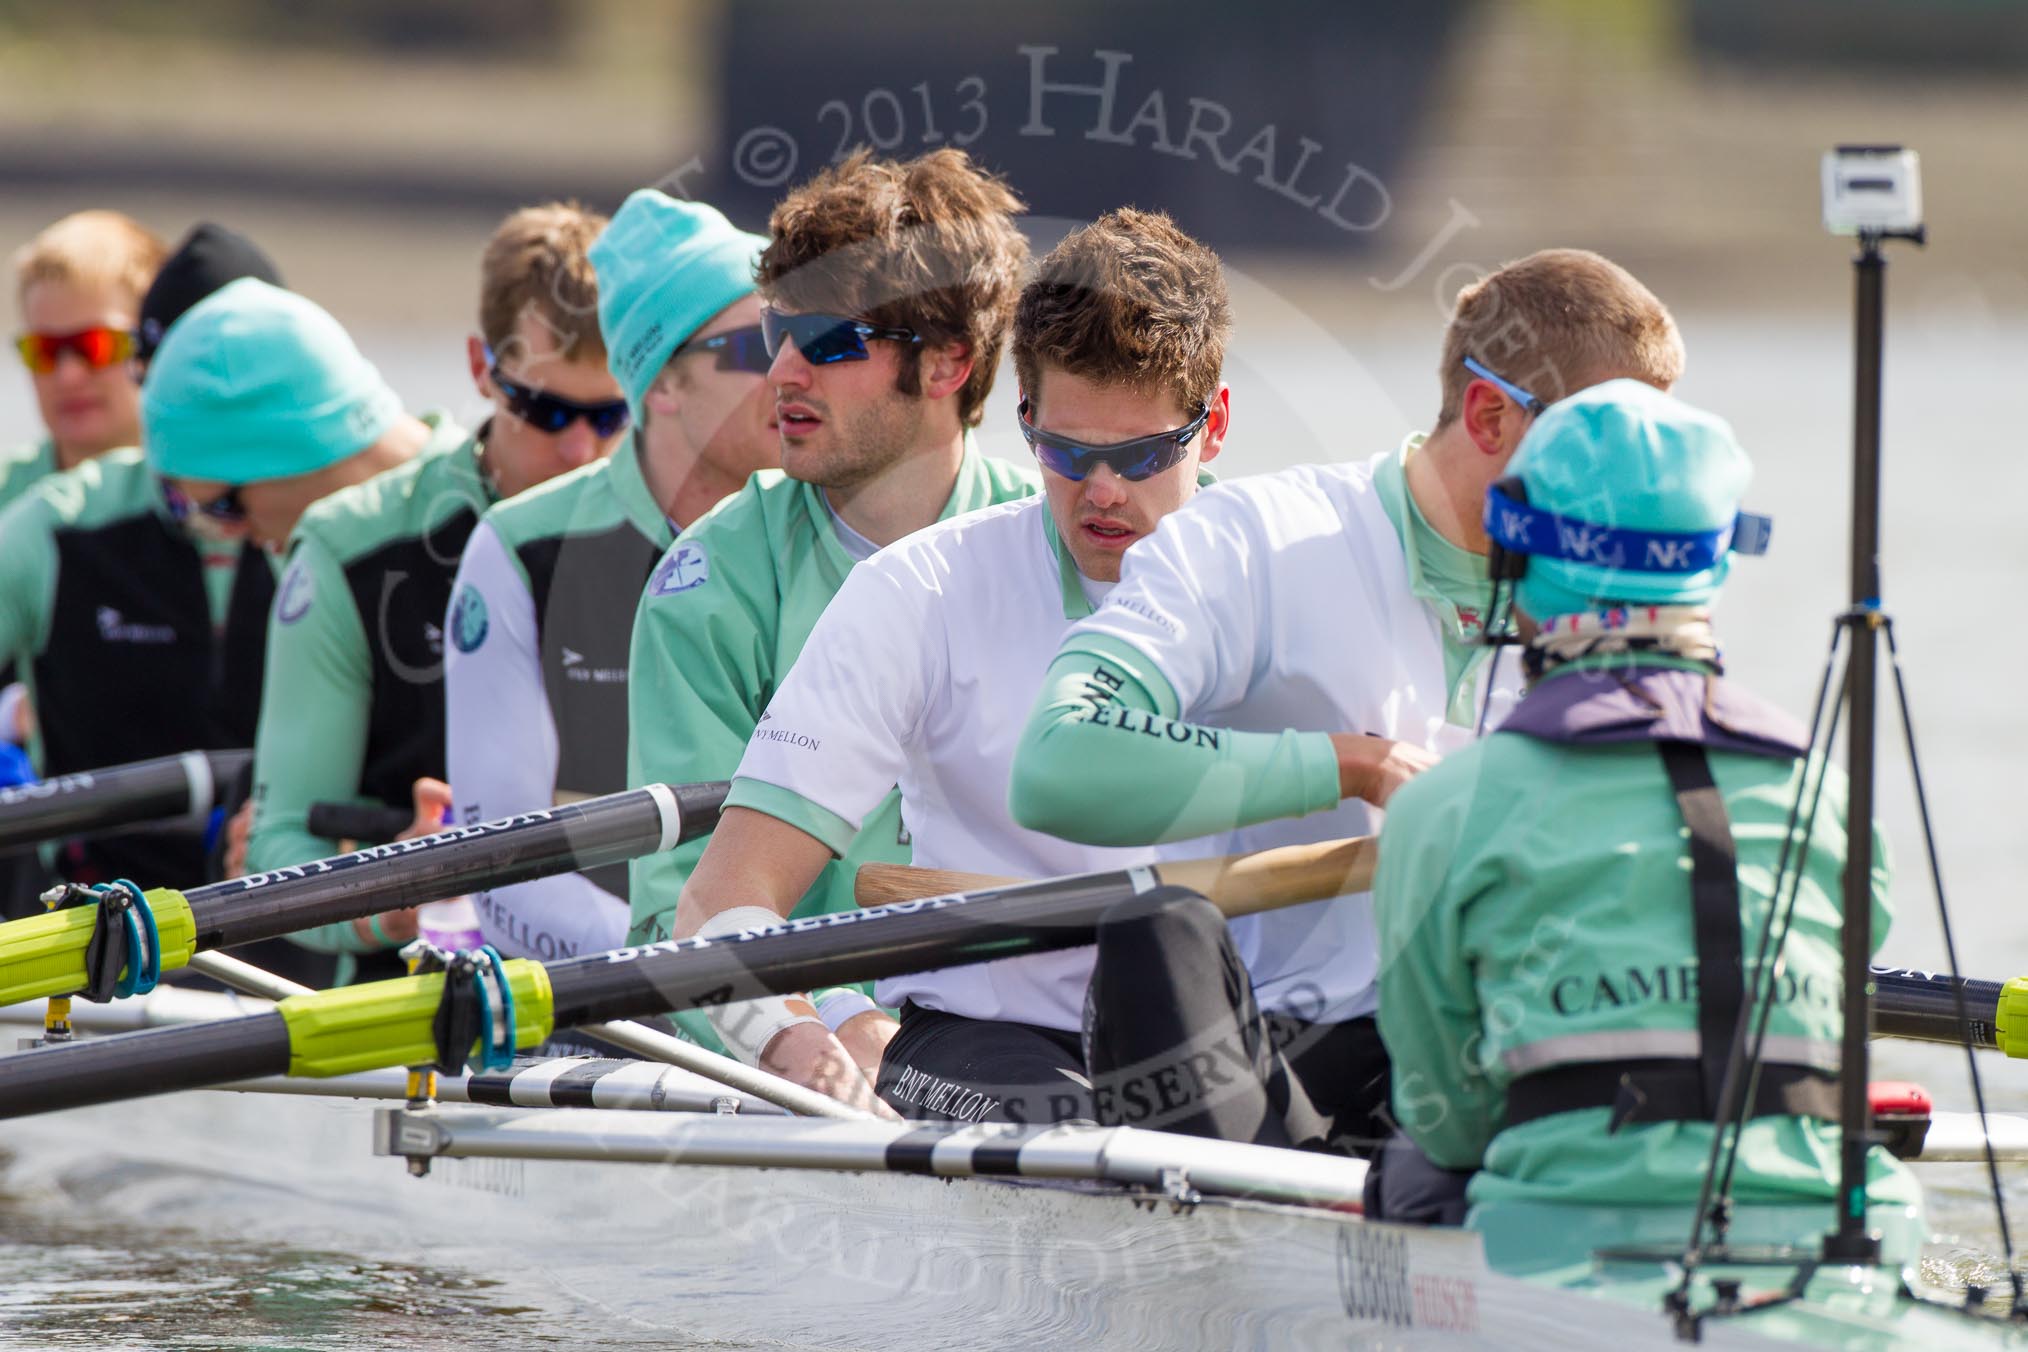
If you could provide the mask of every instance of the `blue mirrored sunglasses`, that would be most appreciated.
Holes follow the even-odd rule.
[[[774,359],[769,351],[762,328],[756,325],[731,330],[703,338],[695,338],[679,346],[671,355],[671,360],[692,353],[703,352],[715,354],[717,370],[758,374],[766,374]]]
[[[805,361],[817,365],[868,359],[867,340],[919,343],[922,338],[910,329],[879,326],[851,317],[819,313],[786,314],[769,307],[762,307],[761,330],[769,357],[777,356],[785,340],[793,342]]]
[[[1016,409],[1024,438],[1044,468],[1073,481],[1082,481],[1097,465],[1104,464],[1125,480],[1138,483],[1175,466],[1185,458],[1190,444],[1209,419],[1208,403],[1190,423],[1174,430],[1104,445],[1089,445],[1037,428],[1031,420],[1032,401],[1024,396]]]
[[[173,520],[180,522],[190,519],[193,515],[205,517],[224,524],[238,524],[244,521],[246,513],[240,496],[240,485],[230,486],[226,492],[202,504],[198,504],[178,484],[166,479],[158,480],[165,504]]]
[[[1467,370],[1477,377],[1492,384],[1529,414],[1538,416],[1547,406],[1547,402],[1531,392],[1499,375],[1469,355],[1464,357],[1462,363]]]
[[[610,438],[626,427],[630,419],[629,408],[624,399],[585,403],[540,391],[504,376],[496,363],[489,374],[502,395],[509,411],[541,432],[552,435],[561,433],[578,419],[584,419],[598,438]]]

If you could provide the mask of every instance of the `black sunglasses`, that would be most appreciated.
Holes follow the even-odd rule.
[[[1030,420],[1032,401],[1024,395],[1017,408],[1022,435],[1043,466],[1068,480],[1081,481],[1098,465],[1103,463],[1128,482],[1140,482],[1174,467],[1186,457],[1190,445],[1209,418],[1208,402],[1191,422],[1174,430],[1104,445],[1087,445],[1038,428]]]
[[[770,307],[762,307],[761,329],[767,354],[771,358],[778,354],[785,340],[793,342],[805,360],[814,365],[868,360],[867,340],[919,343],[922,338],[910,329],[877,326],[856,318],[822,313],[785,314]]]
[[[554,435],[562,432],[578,419],[583,419],[600,439],[611,437],[626,427],[630,419],[628,406],[624,399],[584,403],[534,389],[504,376],[496,364],[488,374],[502,394],[509,411],[541,432]]]
[[[707,337],[693,339],[679,346],[671,355],[671,360],[695,352],[710,352],[716,355],[716,370],[765,375],[774,360],[761,326],[756,325],[731,330]]]
[[[247,515],[240,497],[240,485],[229,486],[225,493],[200,505],[176,484],[165,479],[159,481],[165,503],[172,519],[182,523],[194,515],[205,517],[224,524],[241,524]]]

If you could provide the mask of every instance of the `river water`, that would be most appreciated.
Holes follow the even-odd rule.
[[[2024,836],[2008,817],[2028,740],[2028,707],[2011,691],[2028,667],[2028,628],[2017,613],[2028,582],[2014,510],[2028,498],[2028,463],[2012,443],[2010,397],[2028,366],[2028,325],[1972,300],[1894,314],[1887,359],[1884,549],[1887,605],[1896,621],[1966,972],[1996,979],[2028,971],[2028,926],[2016,920]],[[38,1347],[670,1346],[668,1330],[614,1325],[531,1277],[416,1266],[349,1235],[343,1248],[325,1252],[313,1214],[289,1242],[112,1220],[95,1212],[0,1202],[0,1345]],[[1705,313],[1679,310],[1691,361],[1679,393],[1732,419],[1758,468],[1750,505],[1777,518],[1772,554],[1737,566],[1718,619],[1733,674],[1799,712],[1807,712],[1846,582],[1852,344],[1846,317]],[[1218,470],[1227,477],[1313,460],[1361,458],[1390,447],[1432,413],[1439,321],[1317,324],[1268,286],[1234,273],[1237,335],[1229,359],[1235,426]],[[1881,812],[1898,867],[1897,918],[1884,954],[1897,965],[1943,967],[1943,951],[1891,703],[1883,705]],[[433,335],[366,330],[360,341],[412,405],[479,414],[464,374],[461,333],[449,328]],[[1980,1168],[1968,1165],[1924,1166],[1933,1222],[1962,1241],[1953,1272],[1980,1277],[1998,1246]],[[1963,1055],[1947,1048],[1877,1043],[1875,1077],[1921,1080],[1945,1109],[1971,1107]],[[1993,1107],[2028,1111],[2028,1070],[1988,1055],[1980,1062]],[[1016,455],[1010,378],[1000,382],[981,439],[992,454]],[[0,435],[30,433],[34,415],[23,380],[0,379]],[[2016,1217],[2028,1218],[2028,1186],[2009,1187]]]

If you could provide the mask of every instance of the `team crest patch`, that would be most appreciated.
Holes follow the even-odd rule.
[[[469,654],[483,645],[489,629],[489,617],[482,593],[471,584],[463,586],[454,599],[449,619],[452,640],[458,651]]]
[[[276,603],[275,617],[283,624],[294,624],[310,611],[314,597],[314,581],[306,565],[299,559],[287,570]]]
[[[707,583],[709,576],[708,556],[702,546],[687,541],[677,544],[658,566],[650,582],[650,594],[660,596],[687,591]]]

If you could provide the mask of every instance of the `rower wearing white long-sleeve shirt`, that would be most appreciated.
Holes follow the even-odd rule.
[[[626,778],[628,650],[639,592],[676,533],[779,458],[754,289],[754,262],[765,241],[734,229],[717,210],[644,189],[632,195],[589,251],[597,275],[600,323],[612,370],[628,399],[637,431],[609,457],[490,510],[467,542],[445,627],[449,770],[460,821],[485,820],[622,789]],[[626,868],[618,867],[536,880],[482,894],[476,899],[485,938],[506,954],[547,960],[619,947],[628,921]]]
[[[1208,852],[1203,843],[1109,851],[1022,829],[1007,814],[1008,775],[1023,715],[1064,632],[1103,598],[1118,578],[1121,558],[1196,492],[1203,464],[1220,453],[1231,411],[1221,369],[1230,318],[1218,259],[1164,216],[1121,209],[1072,234],[1040,264],[1017,304],[1011,347],[1022,390],[1021,427],[1044,472],[1045,494],[951,517],[896,541],[851,571],[771,698],[740,762],[727,812],[685,888],[682,904],[748,924],[787,914],[898,785],[915,864],[1034,877],[1125,867]],[[901,1013],[878,1067],[877,1093],[908,1118],[1036,1122],[1105,1115],[1093,1102],[1079,1033],[1093,952],[1087,947],[903,976],[878,983],[875,996]],[[749,1003],[744,1023],[725,1032],[793,1074],[797,1059],[781,1046],[825,1032],[790,1000]]]

